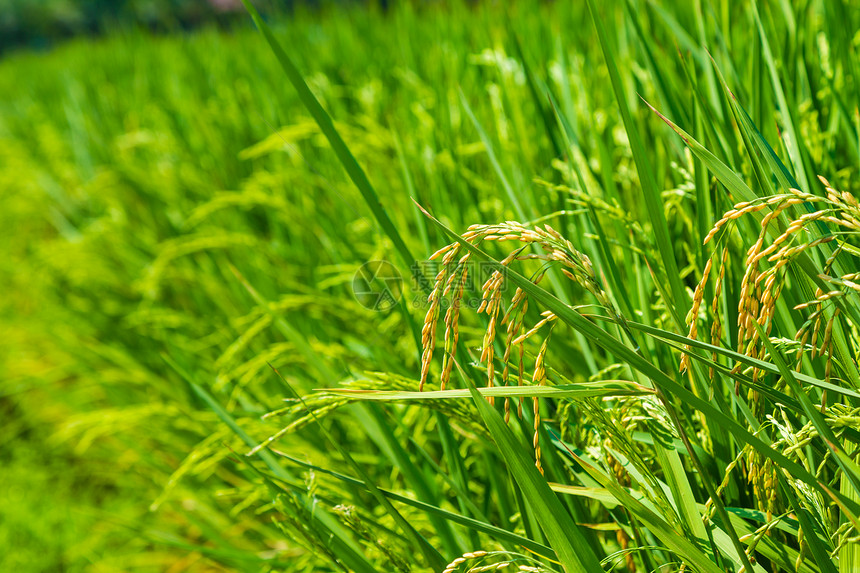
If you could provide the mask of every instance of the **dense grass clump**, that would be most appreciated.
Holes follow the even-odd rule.
[[[858,572],[860,348],[860,245],[857,11],[837,0],[805,3],[650,2],[399,5],[387,12],[355,7],[309,12],[228,34],[211,31],[158,39],[137,33],[68,44],[44,55],[19,54],[0,62],[0,285],[0,381],[1,541],[0,570],[31,571],[736,571]]]

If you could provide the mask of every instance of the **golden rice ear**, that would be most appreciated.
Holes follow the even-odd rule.
[[[503,360],[504,366],[502,374],[502,384],[507,387],[509,380],[509,368],[511,352],[515,335],[521,331],[527,306],[527,301],[524,291],[518,287],[512,299],[511,304],[501,323],[503,325],[507,323],[505,349]],[[511,401],[510,397],[506,397],[504,402],[505,422],[509,424],[511,411]],[[522,382],[521,371],[519,375],[520,386]]]
[[[487,329],[484,336],[482,348],[481,361],[487,363],[487,387],[493,387],[495,378],[495,350],[494,346],[498,316],[501,306],[501,291],[504,281],[504,275],[496,270],[486,282],[484,286],[483,301],[479,312],[483,309],[489,317]],[[494,398],[489,396],[488,402],[494,405]]]
[[[466,264],[468,260],[468,254],[459,261],[458,265],[462,268],[449,307],[446,312],[445,321],[445,347],[444,351],[442,373],[440,377],[440,389],[444,391],[450,379],[456,354],[457,345],[459,338],[459,321],[460,309],[464,287],[468,274],[468,267]],[[456,276],[456,271],[451,275]]]
[[[687,315],[686,321],[689,326],[687,337],[694,340],[697,338],[698,317],[700,309],[704,296],[704,291],[712,266],[712,259],[708,259],[702,277],[695,290],[691,309]],[[689,369],[689,354],[692,350],[688,344],[684,346],[686,352],[682,354],[679,365],[679,371],[683,373]]]
[[[541,420],[540,413],[540,403],[539,398],[533,396],[533,413],[534,423],[533,446],[535,454],[535,466],[543,476],[544,472],[541,461],[541,450],[539,440],[539,432]],[[546,384],[546,377],[545,360],[551,331],[545,338],[535,359],[535,364],[532,379],[533,384],[542,386]]]
[[[746,252],[746,269],[740,284],[737,319],[737,352],[756,358],[766,359],[766,355],[753,322],[761,324],[765,336],[770,336],[778,301],[782,291],[788,266],[795,258],[805,252],[837,239],[833,234],[806,240],[804,233],[809,226],[827,223],[860,232],[860,220],[855,219],[852,207],[857,201],[849,194],[836,192],[824,178],[820,177],[828,192],[827,198],[792,189],[788,193],[737,204],[718,221],[705,238],[705,244],[727,226],[742,216],[768,208],[769,212],[761,218],[759,236]],[[826,292],[819,288],[813,300],[796,305],[794,310],[813,309],[806,323],[796,332],[795,339],[803,341],[798,347],[796,368],[800,370],[808,340],[814,357],[826,356],[829,364],[830,356],[825,345],[827,326],[832,326],[833,316],[825,317],[823,311],[828,300],[845,296],[847,289],[860,291],[860,284],[852,282],[853,276],[832,277],[831,267],[843,247],[839,246],[829,255],[820,278],[839,287]],[[710,337],[712,345],[719,346],[723,328],[719,306],[728,258],[728,244],[723,246],[722,260],[711,306],[712,320]],[[780,234],[768,242],[771,233],[770,225],[790,208],[814,203],[826,203],[818,209],[790,219]],[[697,332],[694,311],[699,312],[701,290],[710,270],[710,259],[695,292],[692,307],[687,319],[689,326],[688,337],[695,339]],[[682,372],[689,366],[689,347],[684,347],[679,366]],[[757,381],[762,372],[752,369],[752,378]],[[738,364],[732,371],[741,371]],[[717,360],[716,353],[712,353],[712,359]]]
[[[448,272],[448,266],[443,258],[443,266],[437,274],[433,288],[427,300],[429,304],[422,329],[422,353],[421,372],[419,384],[419,391],[422,391],[428,377],[436,342],[436,328],[438,320],[440,302],[442,298]],[[452,253],[457,251],[453,249],[446,252],[445,259]]]
[[[574,248],[560,233],[548,225],[529,229],[520,223],[509,221],[496,225],[472,225],[461,237],[474,245],[484,241],[508,242],[512,240],[524,244],[513,250],[500,262],[505,268],[515,261],[525,259],[536,259],[559,264],[564,274],[596,297],[598,302],[617,316],[608,298],[599,285],[588,257]],[[419,390],[423,390],[428,377],[436,342],[436,330],[442,301],[451,296],[451,302],[445,314],[445,346],[439,387],[445,388],[450,379],[459,335],[459,316],[468,254],[462,256],[458,263],[453,263],[460,250],[459,243],[451,243],[432,254],[431,259],[442,257],[442,265],[428,299],[429,305],[422,330],[422,354]],[[480,360],[487,366],[487,387],[495,385],[496,366],[495,345],[498,324],[507,325],[505,349],[503,360],[502,383],[507,385],[509,377],[509,365],[511,346],[518,345],[522,363],[523,343],[541,328],[557,318],[552,312],[545,312],[538,324],[523,334],[523,322],[528,306],[528,300],[524,292],[518,289],[509,309],[499,318],[502,306],[502,294],[505,278],[501,271],[495,270],[482,286],[482,300],[477,312],[488,314],[488,325],[482,341]],[[540,247],[545,254],[521,255],[529,244]],[[510,404],[507,398],[505,404],[506,421],[510,416]],[[545,274],[543,269],[533,280],[538,284]],[[514,311],[519,313],[519,320],[512,317]],[[522,384],[522,366],[518,379]],[[490,396],[487,400],[492,404],[495,400]]]

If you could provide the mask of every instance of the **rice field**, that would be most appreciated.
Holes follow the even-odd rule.
[[[249,3],[246,24],[159,36],[131,28],[37,52],[9,52],[0,61],[0,447],[0,571],[279,572],[769,572],[846,573],[860,571],[860,371],[860,203],[860,12],[849,2],[626,1],[561,3],[526,0],[517,3],[403,2],[388,7],[336,4],[259,16]]]

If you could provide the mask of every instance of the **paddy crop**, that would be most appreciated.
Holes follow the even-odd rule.
[[[75,41],[43,54],[18,53],[0,62],[0,239],[4,296],[0,301],[3,488],[10,492],[0,524],[1,570],[140,571],[760,571],[847,572],[857,570],[860,392],[858,369],[858,160],[860,156],[856,11],[841,3],[615,2],[604,5],[521,2],[512,6],[402,3],[389,10],[335,7],[255,20],[260,27],[162,37],[127,31],[96,41]]]

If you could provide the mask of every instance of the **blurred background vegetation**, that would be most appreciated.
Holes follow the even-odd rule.
[[[121,27],[137,27],[164,32],[190,29],[202,25],[231,26],[237,23],[247,24],[248,20],[239,0],[0,0],[0,53],[14,47],[47,48],[65,39],[80,35],[100,35]],[[299,5],[305,8],[362,2],[359,0],[331,0],[324,2],[317,0],[265,0],[255,2],[261,10],[269,13],[284,14]],[[383,0],[378,5],[388,4]]]
[[[0,0],[0,51],[23,46],[41,48],[47,47],[63,39],[78,35],[91,35],[103,33],[115,26],[136,26],[164,30],[188,28],[208,22],[228,22],[238,10],[240,3],[227,0]]]
[[[365,489],[281,457],[247,458],[242,454],[288,424],[297,423],[274,447],[296,458],[355,476],[299,408],[268,419],[295,390],[305,395],[346,382],[365,387],[413,389],[421,366],[414,328],[424,317],[420,290],[407,288],[405,309],[376,313],[358,304],[351,286],[357,267],[369,260],[396,260],[398,256],[248,17],[199,1],[0,1],[0,42],[8,49],[0,61],[0,549],[0,572],[428,570],[412,543]],[[630,144],[587,9],[579,2],[525,1],[513,5],[403,2],[382,14],[381,3],[298,7],[274,29],[371,179],[396,227],[419,261],[449,241],[414,208],[413,197],[458,232],[472,224],[547,217],[609,276],[605,261],[622,261],[613,280],[628,287],[635,319],[660,328],[675,329],[652,262],[661,262]],[[641,95],[702,141],[761,195],[771,182],[733,120],[733,104],[714,72],[709,55],[766,139],[787,164],[786,126],[802,141],[803,186],[813,189],[819,172],[852,194],[859,191],[856,53],[859,13],[838,2],[768,3],[759,36],[750,3],[654,2],[631,0],[601,7],[636,127],[644,140],[685,293],[690,299],[709,255],[700,239],[733,201],[672,130],[640,102]],[[379,486],[498,529],[492,534],[401,504],[403,514],[447,559],[481,547],[526,551],[498,531],[544,543],[537,516],[514,482],[471,405],[348,405],[328,397],[325,425]],[[643,380],[605,351],[560,327],[547,354],[553,377],[577,383],[607,375]],[[589,545],[605,556],[621,550],[631,523],[620,508],[568,496],[560,503],[586,525]],[[603,401],[545,411],[575,448],[601,456]],[[692,431],[717,482],[740,447],[688,408]],[[786,544],[770,554],[808,573],[823,571],[802,552],[796,526],[781,524]],[[743,477],[734,476],[725,495],[755,530],[763,519]],[[676,350],[648,338],[647,349],[662,372],[683,382]],[[708,500],[695,470],[681,457],[673,486],[690,476],[690,516],[702,526],[695,503]],[[548,476],[561,484],[580,484],[559,452],[544,448]],[[471,313],[461,323],[462,348],[480,347],[485,325]],[[729,295],[736,294],[747,244],[733,236]],[[640,431],[634,446],[658,480],[667,478]],[[644,558],[678,564],[673,553],[648,536]],[[570,301],[592,301],[576,284],[558,283],[553,292]],[[715,392],[741,404],[732,379],[725,378]],[[558,95],[551,105],[529,81]],[[610,229],[611,241],[598,242],[598,228]],[[261,477],[277,479],[278,496]],[[189,33],[164,34],[207,23]],[[665,514],[680,523],[670,503]]]

